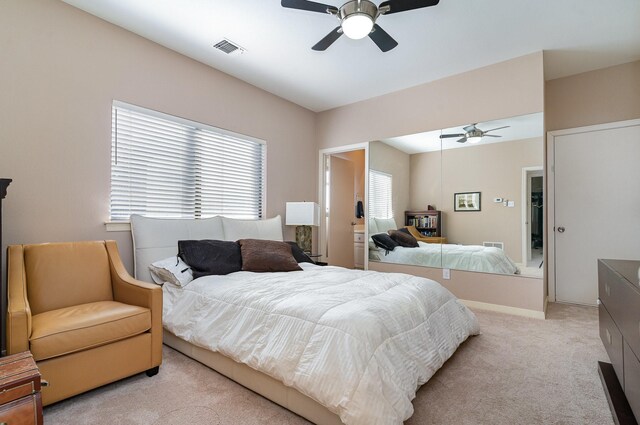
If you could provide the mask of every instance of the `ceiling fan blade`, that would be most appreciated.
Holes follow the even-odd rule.
[[[444,134],[439,136],[441,139],[446,138],[461,137],[466,135],[464,134]]]
[[[460,139],[455,142],[461,143],[463,143],[467,142],[467,138],[465,137],[464,137]]]
[[[385,31],[378,25],[374,23],[373,31],[369,33],[369,36],[382,52],[386,52],[394,48],[398,45],[397,41],[395,40]]]
[[[389,6],[389,11],[385,12],[385,15],[416,9],[437,5],[439,2],[439,0],[389,0],[381,3],[378,8],[384,8],[385,6]]]
[[[306,0],[281,0],[281,7],[296,9],[314,12],[325,13],[330,13],[327,11],[331,10],[335,13],[339,12],[337,7],[319,3]]]
[[[484,134],[483,137],[503,137],[500,135],[494,135],[488,134]]]
[[[494,128],[489,130],[483,131],[483,133],[487,133],[493,131],[502,129],[511,127],[509,126],[504,126],[502,127]]]
[[[315,45],[312,48],[313,50],[318,51],[324,51],[334,43],[342,34],[341,27],[339,26],[332,31],[328,34]]]

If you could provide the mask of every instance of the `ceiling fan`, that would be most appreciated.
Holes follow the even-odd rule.
[[[399,44],[375,22],[380,16],[437,5],[440,0],[388,0],[383,2],[378,6],[368,0],[352,0],[345,3],[339,8],[333,6],[306,0],[281,0],[282,7],[322,13],[326,13],[337,17],[341,24],[311,48],[317,51],[324,51],[330,46],[343,34],[352,39],[361,39],[368,35],[381,51],[387,52]]]
[[[444,134],[440,135],[440,139],[457,137],[461,138],[456,142],[461,143],[466,143],[467,141],[470,143],[476,143],[480,141],[484,137],[503,137],[499,135],[486,134],[493,131],[503,129],[511,126],[506,126],[495,128],[488,130],[484,131],[476,127],[477,123],[475,123],[462,128],[466,133],[450,134]]]

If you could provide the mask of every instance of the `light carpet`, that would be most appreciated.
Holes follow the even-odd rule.
[[[475,310],[483,333],[466,341],[436,375],[420,389],[414,402],[415,412],[406,425],[451,424],[529,425],[534,424],[587,424],[612,425],[613,421],[597,372],[597,360],[608,360],[598,334],[598,316],[596,308],[550,304],[546,321]],[[149,378],[142,374],[117,382],[45,408],[45,424],[109,424],[136,425],[140,424],[237,425],[270,424],[305,424],[309,422],[168,347],[164,347],[164,359],[158,375]]]

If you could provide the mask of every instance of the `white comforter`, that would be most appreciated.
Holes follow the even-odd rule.
[[[385,255],[384,251],[378,251],[379,260],[385,262],[425,266],[492,273],[509,274],[519,273],[519,269],[513,261],[499,248],[474,245],[438,244],[433,244],[418,242],[420,247],[414,248],[397,247]],[[442,251],[442,260],[440,256]]]
[[[165,283],[163,318],[165,328],[189,342],[223,354],[271,376],[309,396],[339,415],[344,423],[350,425],[400,424],[413,414],[412,400],[418,387],[426,382],[470,335],[478,334],[479,326],[475,316],[448,291],[434,281],[409,275],[352,270],[332,266],[321,267],[304,263],[304,271],[284,273],[261,273],[239,272],[223,276],[208,276],[196,279],[183,289]]]

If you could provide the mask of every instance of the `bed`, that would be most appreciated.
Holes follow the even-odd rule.
[[[390,230],[396,230],[396,224],[394,219],[384,219],[374,218],[369,221],[369,260],[400,264],[406,264],[429,267],[455,269],[459,270],[503,274],[519,274],[520,270],[502,249],[477,245],[468,245],[429,243],[418,240],[418,247],[410,248],[399,246],[390,251],[377,247],[371,238],[373,234],[386,233]],[[415,234],[409,229],[410,234]]]
[[[433,244],[422,242],[418,242],[419,247],[409,248],[399,246],[391,251],[387,251],[376,248],[370,250],[370,260],[401,264],[407,264],[431,267],[503,274],[517,274],[521,272],[512,260],[506,255],[502,249],[475,245]]]
[[[383,273],[301,263],[301,271],[267,273],[237,272],[222,276],[203,276],[182,287],[163,284],[165,343],[283,406],[318,424],[343,424],[351,425],[400,424],[413,414],[412,400],[418,388],[428,380],[469,336],[478,334],[479,327],[475,316],[449,292],[434,281],[405,274]],[[153,262],[176,254],[178,240],[187,239],[237,240],[245,238],[282,240],[281,217],[258,221],[235,220],[221,217],[198,220],[169,220],[132,216],[132,233],[134,242],[135,274],[138,279],[151,281],[147,267]]]

